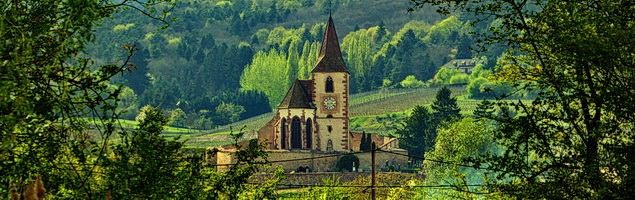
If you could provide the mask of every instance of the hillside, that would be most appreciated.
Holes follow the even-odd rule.
[[[433,101],[438,87],[430,87],[432,88],[410,89],[394,89],[357,94],[352,96],[350,109],[351,111],[351,129],[354,131],[366,131],[372,133],[386,134],[391,132],[387,127],[406,116],[411,109],[418,105],[422,105],[429,106]],[[247,133],[247,138],[256,138],[255,132],[272,118],[273,113],[268,113],[259,116],[240,121],[214,129],[208,132],[186,136],[188,140],[188,145],[193,148],[201,148],[221,144],[230,144],[229,138],[230,126],[235,132],[244,126]],[[476,107],[478,100],[474,100],[464,99],[461,95],[465,95],[465,88],[461,86],[455,86],[450,88],[455,96],[458,96],[458,102],[463,114],[469,115]],[[170,133],[170,137],[177,135],[177,133]]]
[[[350,72],[350,94],[387,95],[393,94],[372,94],[381,88],[400,88],[400,82],[410,75],[418,81],[430,81],[442,65],[453,59],[476,57],[471,54],[469,47],[473,42],[469,35],[471,28],[458,16],[439,16],[430,6],[411,13],[406,12],[411,5],[406,1],[379,0],[375,1],[353,0],[332,0],[332,6],[327,6],[327,0],[238,0],[230,1],[208,0],[186,0],[177,2],[170,15],[169,24],[135,15],[133,10],[126,10],[102,21],[94,30],[95,38],[87,47],[85,54],[95,57],[95,64],[121,63],[127,51],[121,47],[134,46],[134,53],[130,59],[131,69],[112,79],[113,88],[123,86],[121,98],[126,100],[117,109],[127,112],[122,118],[133,119],[142,107],[148,105],[156,106],[170,113],[173,118],[171,126],[202,130],[218,128],[227,130],[226,125],[243,120],[263,122],[252,118],[271,112],[279,102],[295,79],[306,79],[316,61],[330,7],[332,12],[343,57]],[[375,114],[404,109],[400,107],[363,114]],[[363,105],[358,112],[367,112]],[[465,84],[465,82],[448,84]]]

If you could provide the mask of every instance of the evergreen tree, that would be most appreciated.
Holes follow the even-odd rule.
[[[456,98],[451,96],[451,91],[445,86],[439,90],[436,95],[435,100],[432,105],[433,114],[435,119],[440,123],[452,122],[461,118],[460,109],[457,104]]]
[[[408,155],[419,156],[424,156],[425,152],[434,146],[434,139],[435,141],[437,127],[434,118],[433,113],[431,113],[427,107],[420,106],[416,106],[413,111],[412,115],[408,117],[405,121],[405,126],[397,131],[397,133],[400,137],[400,141],[399,143],[400,147],[408,151]]]
[[[417,79],[422,80],[427,80],[428,76],[424,77],[422,71],[423,73],[423,66],[422,62],[425,58],[423,58],[426,47],[416,36],[413,30],[408,30],[402,37],[398,44],[392,48],[395,50],[386,54],[389,55],[392,68],[389,75],[389,79],[395,81],[402,80],[408,75],[415,75]]]
[[[486,100],[482,100],[478,105],[473,114],[475,119],[484,119],[491,118],[491,117],[495,110],[494,109],[494,103],[490,101]]]

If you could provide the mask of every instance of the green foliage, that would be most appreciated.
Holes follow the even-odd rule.
[[[215,121],[219,123],[226,124],[238,121],[240,118],[241,114],[245,112],[245,110],[242,106],[233,104],[234,103],[226,103],[222,102],[218,107],[217,106],[215,111],[216,113],[217,119],[213,121]]]
[[[383,79],[382,82],[382,88],[388,88],[392,85],[392,81],[388,79]]]
[[[437,72],[434,77],[435,82],[442,84],[452,84],[451,81],[455,76],[461,76],[461,78],[455,78],[455,81],[466,80],[465,76],[464,78],[464,73],[461,72],[457,69],[450,68],[446,67],[441,67]]]
[[[468,75],[464,73],[456,73],[458,74],[454,74],[449,80],[449,84],[454,84],[452,85],[461,84],[467,84],[469,80],[469,75]]]
[[[446,87],[443,87],[438,91],[434,101],[431,106],[431,107],[434,112],[435,120],[439,123],[446,123],[451,122],[457,120],[461,118],[460,109],[457,104],[456,97],[451,97],[451,90]]]
[[[275,198],[273,191],[282,177],[282,173],[278,170],[273,179],[257,188],[256,191],[249,191],[250,187],[248,184],[248,180],[251,175],[256,173],[262,161],[267,159],[267,153],[262,149],[264,148],[263,144],[259,144],[257,139],[248,140],[246,147],[240,144],[240,143],[245,133],[242,129],[237,132],[230,131],[232,132],[230,134],[238,151],[234,153],[236,164],[229,167],[229,171],[221,173],[217,172],[213,172],[205,191],[209,198],[237,199],[243,195],[246,195],[263,198]]]
[[[3,11],[0,15],[0,37],[2,41],[0,45],[0,109],[2,113],[0,120],[0,183],[0,196],[8,197],[9,189],[21,194],[36,176],[42,177],[43,184],[50,197],[85,199],[90,198],[96,194],[99,186],[89,182],[95,176],[95,165],[101,161],[100,154],[105,147],[103,143],[98,143],[92,139],[95,134],[105,139],[116,133],[115,122],[119,115],[116,110],[123,87],[111,87],[108,80],[126,70],[128,63],[124,62],[105,64],[96,62],[90,57],[82,54],[87,43],[93,39],[95,25],[124,6],[110,1],[73,1],[39,0],[37,1],[23,1],[3,2],[0,7]],[[152,0],[136,4],[139,9],[152,13],[145,13],[163,20],[159,8],[168,8],[162,1]],[[82,117],[89,115],[96,116],[97,125],[90,134]],[[122,54],[117,56],[117,60],[127,60],[134,51],[129,45],[124,47]]]
[[[170,111],[169,116],[168,125],[176,127],[184,127],[185,123],[185,118],[186,120],[187,115],[184,111],[179,108],[173,109],[175,110]]]
[[[512,89],[531,89],[538,92],[536,100],[528,103],[522,101],[497,104],[498,114],[488,115],[489,119],[495,120],[498,125],[495,130],[496,142],[502,146],[503,153],[474,158],[473,162],[487,168],[490,174],[497,174],[497,182],[489,186],[490,191],[498,191],[516,198],[529,198],[604,199],[621,198],[633,192],[633,172],[634,161],[625,157],[632,155],[628,149],[633,149],[633,135],[634,85],[632,81],[623,82],[622,80],[634,80],[633,45],[621,41],[625,38],[632,38],[635,33],[630,17],[635,11],[632,6],[626,6],[630,1],[508,1],[462,1],[458,4],[454,1],[422,0],[414,3],[426,2],[439,5],[440,11],[459,10],[474,15],[486,13],[497,22],[497,26],[490,26],[491,33],[483,41],[508,45],[508,55],[513,57],[513,61],[496,72],[497,79],[508,81],[517,86]]]
[[[408,154],[414,156],[423,157],[426,151],[433,147],[436,136],[436,132],[437,125],[433,115],[427,107],[418,106],[414,108],[413,112],[404,122],[404,127],[398,130],[396,134],[400,136],[400,140],[399,144],[401,148],[408,150]]]
[[[120,113],[120,117],[126,119],[130,119],[135,118],[133,117],[137,115],[137,112],[139,108],[137,96],[133,90],[131,88],[123,86],[120,90],[121,90],[118,98],[120,99],[115,110],[115,112]],[[111,89],[117,90],[118,89],[110,87],[112,88]]]
[[[240,79],[241,90],[250,91],[255,90],[264,93],[268,98],[270,102],[270,106],[273,107],[277,106],[281,101],[290,85],[289,76],[290,72],[286,63],[286,56],[282,53],[275,50],[272,50],[268,52],[258,52],[255,56],[251,64],[246,67]]]
[[[366,29],[361,29],[350,33],[344,37],[341,46],[347,66],[352,75],[351,80],[352,85],[350,86],[353,92],[369,90],[373,85],[367,79],[372,79],[371,74],[372,58],[376,53],[379,48],[387,39],[388,34],[385,27],[376,26]]]
[[[454,41],[458,39],[456,36],[456,32],[466,33],[469,31],[468,26],[464,25],[456,16],[449,16],[449,17],[435,24],[429,28],[429,32],[423,39],[425,42],[430,43],[440,44]]]
[[[338,187],[344,185],[338,177],[334,176],[330,178],[324,179],[322,184],[331,187],[320,187],[310,188],[306,193],[307,199],[331,200],[340,200],[351,199],[351,195],[349,191],[344,188]]]
[[[405,79],[400,82],[401,87],[406,88],[419,88],[425,86],[425,84],[421,81],[417,80],[415,76],[414,75],[410,75],[405,78]]]
[[[442,126],[457,120],[461,118],[460,109],[457,104],[455,97],[451,97],[451,92],[447,87],[443,87],[437,92],[436,97],[431,106],[432,111],[428,110],[428,108],[423,106],[416,106],[411,114],[407,119],[403,121],[403,128],[398,128],[397,135],[401,137],[400,147],[406,149],[410,155],[422,157],[425,153],[427,151],[434,146],[437,135],[437,129]]]
[[[153,107],[145,106],[140,111],[140,115],[136,118],[140,125],[138,129],[127,134],[122,134],[121,143],[112,146],[112,154],[105,158],[103,166],[105,171],[104,180],[106,189],[114,199],[125,199],[132,196],[136,198],[149,199],[161,199],[176,198],[174,191],[182,187],[189,187],[179,182],[185,174],[181,174],[181,170],[185,164],[184,156],[180,150],[184,143],[177,140],[167,140],[161,137],[163,126],[167,125],[168,118],[164,116],[162,111]]]
[[[359,163],[360,165],[359,159],[357,156],[348,154],[350,155],[345,155],[339,158],[335,166],[338,171],[344,171],[353,172],[353,168],[358,169],[359,169]]]
[[[453,185],[466,192],[450,190],[440,190],[432,188],[424,188],[418,189],[417,198],[434,199],[457,198],[480,198],[485,197],[489,199],[499,199],[502,197],[497,193],[481,195],[476,193],[486,191],[484,187],[478,186],[463,186],[467,184],[472,185],[485,185],[489,180],[484,178],[484,174],[482,170],[463,166],[457,164],[465,163],[469,158],[483,155],[486,153],[494,153],[498,152],[497,148],[494,142],[494,127],[490,122],[484,121],[480,121],[469,118],[465,118],[451,124],[446,127],[440,128],[434,146],[426,155],[428,160],[424,161],[424,165],[423,169],[426,173],[426,179],[420,184],[427,185]],[[444,161],[445,163],[435,162],[437,161]],[[474,192],[474,194],[469,193],[466,191]]]

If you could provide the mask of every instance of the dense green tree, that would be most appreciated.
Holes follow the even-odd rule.
[[[104,180],[106,189],[113,198],[120,199],[125,199],[131,197],[145,199],[163,199],[176,198],[174,191],[181,187],[188,187],[179,183],[181,179],[180,169],[185,163],[184,156],[180,150],[183,145],[182,141],[168,140],[160,136],[164,126],[168,124],[168,119],[161,110],[155,108],[150,106],[146,106],[141,109],[137,119],[139,123],[139,127],[135,130],[123,135],[120,143],[116,144],[111,147],[113,151],[111,156],[104,160],[105,175]]]
[[[427,152],[423,165],[423,169],[426,173],[426,179],[420,184],[429,185],[462,185],[465,183],[472,185],[486,185],[488,180],[486,179],[482,170],[471,168],[464,165],[459,165],[466,159],[499,151],[494,141],[494,126],[488,121],[481,121],[470,118],[464,118],[448,125],[447,127],[439,128],[434,147]],[[429,188],[422,188],[418,189],[415,198],[420,199],[458,198],[471,199],[477,198],[496,199],[506,199],[498,193],[488,193],[485,187],[474,186],[470,187],[465,186],[459,189],[463,191],[449,190],[441,190]],[[495,178],[491,176],[487,178]]]
[[[244,107],[231,103],[227,103],[223,102],[215,108],[215,117],[213,121],[218,124],[227,124],[238,121],[240,117],[245,111]]]
[[[434,119],[440,123],[448,123],[457,120],[461,118],[460,109],[456,101],[456,97],[452,97],[451,91],[446,87],[442,87],[437,93],[434,101],[431,106],[433,111]]]
[[[635,66],[633,38],[635,34],[632,15],[635,11],[631,1],[479,1],[418,0],[414,3],[431,3],[439,6],[440,11],[458,10],[474,14],[488,13],[498,23],[484,40],[509,46],[508,52],[513,56],[513,64],[497,73],[500,77],[519,85],[520,89],[535,88],[540,91],[535,100],[529,103],[521,101],[498,103],[500,111],[509,112],[489,117],[497,121],[496,140],[502,147],[503,153],[473,158],[474,163],[488,168],[498,178],[489,188],[519,198],[534,198],[603,199],[624,198],[633,191],[635,173],[632,169],[635,164],[627,152],[632,152],[635,137],[633,129],[635,120],[632,114],[635,109],[633,66]]]
[[[403,36],[397,45],[394,47],[395,49],[394,53],[390,59],[392,67],[389,74],[389,79],[394,80],[402,80],[408,75],[415,75],[418,79],[425,80],[429,79],[432,75],[428,73],[425,77],[422,73],[423,71],[422,59],[425,54],[421,53],[426,48],[424,44],[417,38],[412,30],[408,30]]]
[[[115,124],[118,114],[115,109],[123,87],[109,88],[108,80],[129,68],[129,62],[119,62],[119,64],[97,65],[91,57],[82,55],[85,45],[94,38],[93,28],[98,23],[129,4],[107,1],[71,1],[39,0],[37,1],[13,1],[0,4],[3,11],[0,15],[0,38],[4,39],[0,47],[0,57],[2,61],[0,68],[0,109],[2,113],[0,128],[0,196],[8,197],[9,189],[19,194],[24,193],[27,184],[37,176],[42,177],[43,185],[51,197],[85,199],[97,198],[98,186],[89,181],[96,176],[95,166],[102,158],[98,157],[105,147],[91,139],[96,135],[106,140],[116,132]],[[166,19],[152,14],[160,14],[159,8],[167,6],[159,1],[147,1],[135,5],[160,20]],[[117,52],[122,55],[119,60],[128,60],[135,49],[130,45],[125,45]],[[95,120],[92,131],[87,131],[86,116]]]
[[[289,70],[287,67],[286,56],[276,50],[272,50],[268,52],[257,52],[252,62],[245,70],[240,79],[240,83],[242,91],[258,91],[264,93],[269,98],[271,107],[277,106],[281,101],[290,85],[289,76]]]
[[[437,132],[437,126],[435,122],[434,117],[427,107],[422,106],[418,106],[414,108],[412,115],[407,118],[404,122],[404,127],[398,130],[396,133],[400,138],[399,146],[407,151],[409,155],[423,157],[426,151],[433,147]]]

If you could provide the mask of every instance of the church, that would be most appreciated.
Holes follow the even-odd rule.
[[[351,134],[349,130],[349,79],[350,75],[343,60],[337,35],[332,17],[329,16],[317,62],[311,72],[309,80],[295,80],[278,107],[273,119],[257,132],[259,141],[266,144],[267,149],[278,150],[300,150],[331,151],[351,151]]]
[[[370,152],[361,152],[360,148],[363,138],[362,133],[354,133],[349,130],[349,79],[350,75],[342,56],[337,35],[332,17],[329,17],[318,58],[311,72],[309,80],[295,80],[274,113],[273,118],[261,128],[257,132],[259,143],[264,145],[270,161],[277,161],[275,166],[281,167],[286,171],[299,171],[328,172],[341,171],[336,165],[343,152],[355,152],[355,156],[359,159],[359,170],[370,170],[372,158]],[[238,150],[233,144],[220,147],[209,147],[204,156],[207,164],[217,165],[217,169],[222,171],[229,169],[226,165],[238,162],[233,154]],[[373,134],[368,136],[372,142],[386,150],[406,154],[406,150],[398,149],[398,139]],[[407,165],[407,157],[397,157],[393,154],[384,152],[376,152],[376,159],[384,163],[403,166]],[[279,162],[287,159],[295,159],[291,162]]]

